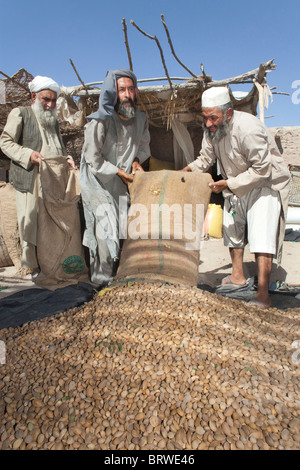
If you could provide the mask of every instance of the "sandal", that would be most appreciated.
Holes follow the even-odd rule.
[[[226,277],[222,279],[221,285],[231,285],[235,287],[242,287],[247,285],[247,281],[243,284],[236,284],[231,281],[230,275],[226,276]]]

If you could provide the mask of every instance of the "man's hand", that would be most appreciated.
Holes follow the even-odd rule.
[[[77,168],[73,159],[71,158],[69,158],[66,160],[71,167],[72,168],[76,170]]]
[[[39,152],[35,151],[34,151],[31,153],[30,160],[33,165],[38,165],[39,167],[40,161],[40,160],[44,160],[44,158]]]
[[[190,171],[192,171],[190,167],[191,166],[187,166],[182,169],[178,171],[192,172]]]
[[[134,175],[136,171],[144,171],[144,170],[141,165],[140,165],[138,161],[134,161],[132,164],[132,174]]]
[[[125,184],[128,184],[129,182],[133,182],[134,175],[132,174],[128,175],[124,170],[120,169],[118,169],[118,173],[117,174],[122,180]]]
[[[209,187],[211,188],[213,193],[219,194],[220,193],[227,188],[228,188],[226,180],[220,180],[220,181],[209,183]]]

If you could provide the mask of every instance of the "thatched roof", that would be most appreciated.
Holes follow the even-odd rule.
[[[201,96],[204,90],[213,86],[228,85],[235,108],[249,112],[256,115],[259,98],[259,85],[264,89],[269,90],[266,79],[266,75],[269,70],[273,70],[275,66],[272,60],[255,69],[239,76],[219,81],[214,81],[205,74],[195,78],[187,79],[182,83],[178,83],[178,78],[166,85],[159,85],[143,86],[144,79],[139,81],[139,94],[138,107],[146,113],[151,127],[158,127],[169,128],[171,120],[175,117],[188,126],[198,127],[201,123]],[[70,87],[62,87],[61,102],[58,115],[62,128],[63,133],[75,132],[73,130],[83,127],[86,121],[86,116],[98,108],[99,95],[101,91],[101,82],[96,82],[89,84]],[[24,69],[20,69],[16,74],[11,77],[6,76],[3,80],[5,84],[6,96],[5,103],[0,104],[0,132],[3,128],[9,112],[13,107],[27,105],[31,103],[28,84],[34,77]],[[231,85],[238,84],[252,83],[252,90],[239,100],[231,89]]]
[[[214,81],[206,75],[202,75],[191,79],[180,79],[185,81],[182,83],[177,83],[180,78],[167,77],[170,79],[168,85],[157,85],[145,86],[141,85],[146,79],[138,80],[139,90],[138,107],[147,114],[150,125],[154,127],[169,128],[171,120],[175,117],[187,125],[197,127],[202,124],[201,113],[201,97],[204,90],[210,87],[215,86],[227,85],[230,90],[235,109],[242,110],[257,115],[257,107],[260,97],[259,87],[268,92],[263,94],[265,97],[271,95],[266,79],[267,72],[276,68],[272,59],[266,63],[262,64],[256,69],[238,76],[218,81]],[[98,103],[102,82],[93,82],[95,83],[74,87],[64,88],[62,95],[70,102],[70,97],[77,100],[77,108],[83,110],[86,115],[94,111],[98,108]],[[244,93],[244,97],[238,98],[229,86],[237,84],[241,85],[252,83],[252,87],[249,93]],[[166,76],[162,79],[151,79],[154,80],[167,80]]]

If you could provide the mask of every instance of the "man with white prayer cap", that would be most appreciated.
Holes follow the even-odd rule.
[[[217,162],[221,179],[210,184],[212,191],[217,194],[222,192],[224,197],[223,226],[224,245],[229,247],[232,263],[232,274],[222,279],[222,284],[229,284],[233,287],[247,285],[243,264],[244,247],[248,242],[250,252],[255,254],[258,272],[258,285],[255,297],[249,303],[266,308],[270,307],[269,288],[273,257],[280,263],[281,258],[289,191],[290,173],[267,127],[256,117],[251,114],[234,110],[228,87],[211,87],[202,94],[202,111],[204,134],[200,154],[196,160],[182,170],[206,172]]]
[[[128,184],[133,181],[133,176],[136,171],[143,171],[142,165],[150,155],[150,137],[147,116],[136,108],[138,91],[136,75],[128,69],[108,70],[101,90],[98,111],[87,117],[88,122],[85,127],[85,135],[80,168],[80,178],[81,190],[86,226],[83,240],[83,244],[89,248],[90,258],[90,273],[92,282],[100,286],[106,285],[113,280],[119,262],[121,245],[119,214],[123,213],[126,225],[129,201]]]
[[[64,157],[71,168],[75,168],[75,164],[71,156],[69,156],[63,143],[56,116],[56,104],[60,91],[59,85],[49,77],[37,76],[29,83],[32,101],[32,106],[17,107],[12,110],[8,116],[6,124],[0,139],[0,147],[2,151],[11,161],[9,175],[10,182],[15,188],[19,233],[22,250],[22,266],[31,272],[34,280],[37,276],[40,268],[37,255],[38,211],[38,199],[42,197],[40,183],[39,166],[41,161],[47,160],[47,158]]]

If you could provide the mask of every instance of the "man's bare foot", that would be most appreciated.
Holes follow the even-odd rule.
[[[248,305],[257,306],[262,308],[266,308],[266,309],[270,308],[271,302],[270,304],[270,299],[268,295],[266,296],[257,294],[254,298],[254,299],[248,302]]]

